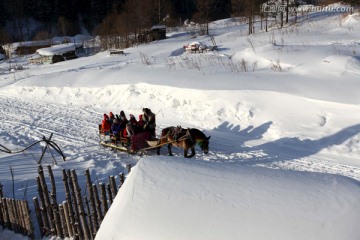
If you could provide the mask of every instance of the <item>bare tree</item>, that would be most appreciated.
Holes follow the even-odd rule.
[[[209,23],[211,20],[211,15],[213,12],[216,6],[215,4],[215,0],[197,0],[196,3],[197,10],[198,10],[194,16],[194,20],[197,21],[202,24],[205,23],[206,27],[206,34],[209,35]]]
[[[260,16],[262,14],[261,11],[261,5],[267,1],[264,0],[231,0],[232,11],[233,15],[238,16],[245,16],[248,20],[248,33],[249,35],[255,32],[255,26],[254,24],[256,16]]]

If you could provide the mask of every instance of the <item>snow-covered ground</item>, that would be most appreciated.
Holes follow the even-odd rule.
[[[101,180],[125,171],[127,164],[136,165],[116,202],[119,208],[113,208],[105,220],[108,224],[102,232],[108,232],[117,226],[113,223],[126,220],[128,230],[119,234],[126,239],[144,239],[142,234],[152,234],[152,239],[189,239],[187,234],[195,239],[220,239],[213,229],[218,226],[224,239],[262,239],[273,234],[273,239],[288,239],[305,229],[310,229],[306,239],[332,239],[325,234],[332,233],[335,239],[357,239],[360,235],[356,223],[360,221],[359,204],[353,199],[359,199],[360,178],[360,15],[323,12],[304,15],[297,24],[292,24],[282,29],[273,28],[266,32],[259,30],[253,35],[247,36],[247,27],[229,19],[215,22],[210,25],[219,51],[197,54],[183,53],[183,46],[195,41],[211,46],[211,39],[205,35],[193,39],[185,32],[168,33],[168,39],[125,49],[125,55],[111,55],[107,52],[49,65],[28,65],[20,57],[16,63],[0,62],[0,143],[10,149],[20,149],[54,132],[53,139],[68,157],[64,163],[57,155],[57,165],[53,167],[55,176],[61,182],[61,169],[76,169],[80,173],[89,168],[94,179]],[[137,116],[143,107],[150,107],[157,116],[157,134],[165,127],[175,125],[200,128],[210,138],[210,153],[205,155],[198,149],[195,157],[189,161],[182,158],[182,150],[174,149],[175,157],[167,157],[165,147],[161,157],[132,155],[100,147],[98,143],[98,126],[104,113],[125,111],[127,116],[131,113]],[[12,155],[0,153],[0,180],[8,197],[12,197],[10,165],[14,173],[17,198],[36,196],[35,177],[37,173],[37,162],[42,152],[38,145],[22,154]],[[140,225],[151,218],[150,214],[158,214],[148,229],[141,229]],[[178,223],[184,231],[177,238],[171,234]],[[53,164],[52,156],[47,154],[42,164]],[[201,208],[186,208],[182,200]],[[62,201],[65,196],[60,192],[57,197]],[[212,213],[219,217],[219,222],[212,218]],[[277,221],[288,226],[281,229]],[[246,224],[246,228],[231,229]],[[189,223],[182,223],[183,218],[189,219]],[[266,227],[268,220],[275,225]],[[177,170],[184,179],[178,179]],[[171,189],[171,181],[177,190]],[[206,183],[211,180],[217,184]],[[290,221],[292,215],[296,220]]]

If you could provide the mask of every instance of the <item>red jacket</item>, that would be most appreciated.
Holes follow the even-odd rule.
[[[109,121],[109,117],[105,114],[104,115],[104,119],[102,121],[102,131],[105,132],[109,132],[111,128],[111,125]]]

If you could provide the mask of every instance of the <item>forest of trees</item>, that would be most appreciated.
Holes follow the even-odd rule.
[[[8,42],[50,39],[53,36],[72,36],[85,31],[92,35],[107,36],[111,35],[126,36],[139,34],[144,29],[157,24],[162,24],[168,26],[177,26],[183,23],[184,19],[191,19],[199,23],[207,23],[211,21],[226,18],[233,16],[245,16],[249,18],[249,23],[254,15],[260,13],[260,4],[267,2],[263,0],[0,0],[0,45]],[[346,0],[356,5],[360,0]],[[331,0],[317,0],[323,2],[328,2]],[[315,3],[315,0],[311,0],[307,2]],[[289,2],[289,0],[282,0],[284,3]],[[249,33],[251,33],[251,27],[249,24]]]

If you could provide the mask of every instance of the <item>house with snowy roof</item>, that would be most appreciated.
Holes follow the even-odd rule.
[[[36,51],[37,55],[29,60],[30,63],[50,63],[50,64],[58,62],[72,59],[77,58],[76,52],[80,50],[79,49],[83,48],[83,45],[79,43],[68,43],[64,44],[60,44],[45,48],[41,48]]]

